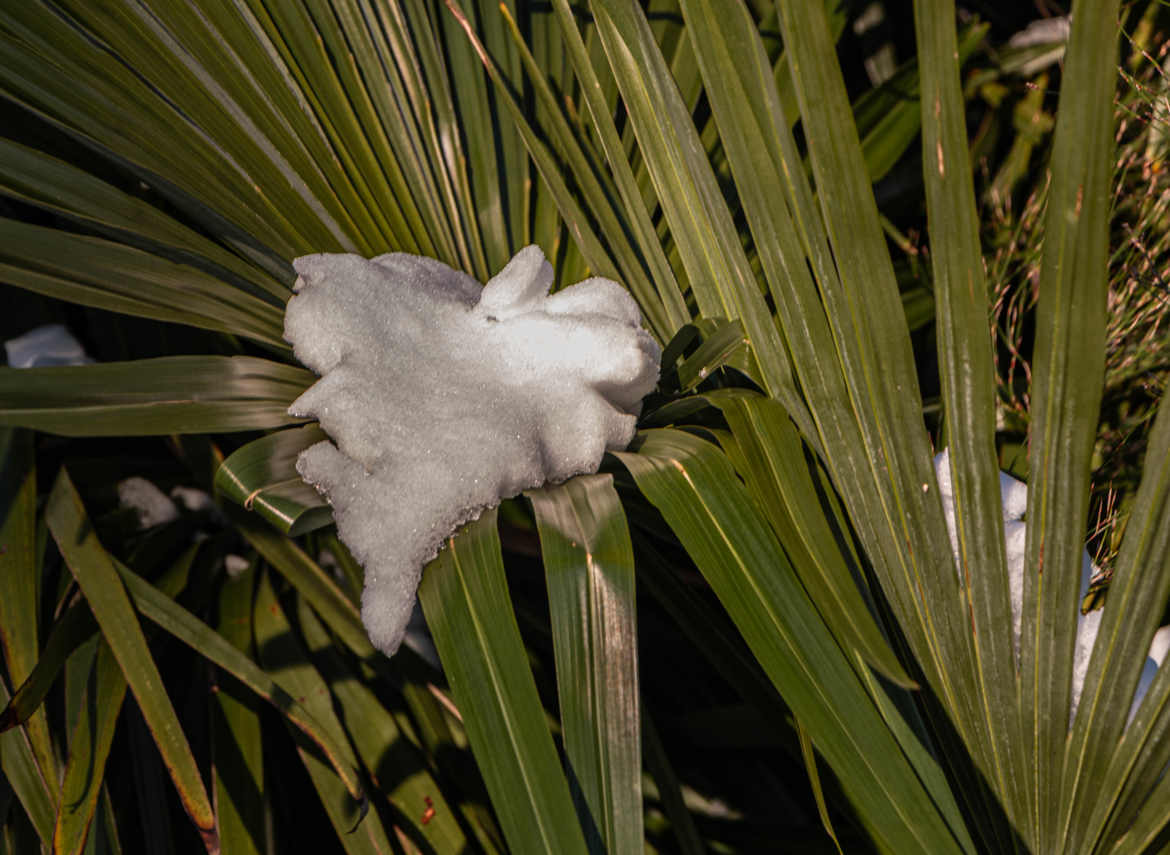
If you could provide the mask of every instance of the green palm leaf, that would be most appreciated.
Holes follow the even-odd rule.
[[[568,766],[579,791],[578,808],[591,852],[634,852],[642,843],[641,755],[634,576],[634,558],[626,521],[610,475],[576,477],[562,486],[528,492],[534,508],[548,586],[559,697]]]
[[[199,833],[209,853],[218,851],[219,846],[212,807],[189,745],[183,735],[172,705],[162,689],[162,680],[112,561],[97,542],[81,501],[66,472],[62,470],[56,482],[47,512],[48,523],[63,556],[91,607],[121,671],[135,698],[167,766],[184,807]]]
[[[574,813],[568,785],[553,747],[508,596],[496,527],[496,513],[492,509],[464,529],[460,537],[451,539],[425,573],[419,596],[479,763],[507,839],[514,849],[526,852],[571,853],[588,851]]]
[[[261,852],[273,770],[283,768],[244,689],[276,701],[309,775],[300,784],[347,851],[503,850],[483,786],[515,851],[630,851],[671,847],[751,850],[755,832],[704,814],[711,765],[674,749],[690,721],[726,722],[728,706],[768,729],[750,738],[781,747],[776,766],[825,847],[863,835],[886,851],[1152,851],[1165,843],[1170,677],[1163,668],[1131,723],[1128,711],[1147,648],[1165,607],[1167,414],[1155,421],[1080,706],[1069,721],[1076,604],[1105,349],[1116,0],[1076,0],[1061,86],[1032,354],[1029,520],[1020,651],[1016,651],[996,468],[996,352],[988,346],[988,298],[967,123],[985,92],[959,75],[986,30],[975,22],[956,32],[954,3],[915,3],[916,52],[883,87],[863,87],[832,58],[851,49],[856,14],[838,3],[610,2],[296,0],[282,3],[31,0],[0,8],[0,89],[10,121],[0,133],[0,280],[45,298],[147,319],[167,357],[130,335],[111,363],[0,371],[0,423],[108,444],[3,433],[0,629],[6,672],[0,820],[15,840],[116,849],[118,813],[103,785],[125,688],[130,688],[204,839]],[[530,241],[546,249],[561,284],[600,274],[625,282],[667,355],[641,439],[609,472],[533,492],[534,521],[519,504],[504,506],[508,580],[493,511],[450,542],[427,570],[420,593],[455,700],[411,648],[387,662],[371,648],[355,606],[362,572],[331,531],[329,506],[295,475],[295,456],[324,435],[286,413],[314,376],[294,366],[281,334],[295,256],[315,252],[421,252],[485,280]],[[120,530],[109,482],[80,498],[63,476],[39,513],[34,464],[111,454],[120,479],[128,451],[116,438],[154,436],[140,466],[167,487],[197,482],[230,502],[225,519],[204,509],[147,534]],[[216,816],[183,731],[190,713],[162,692],[157,642],[138,629],[135,608],[226,671],[212,731]],[[957,563],[935,485],[919,381],[936,355],[956,510]],[[920,133],[929,267],[892,253],[886,238],[919,216],[878,209],[873,183],[896,184],[913,210],[912,149]],[[687,651],[675,681],[643,673],[661,631]],[[180,595],[144,581],[180,553],[201,567]],[[75,329],[107,359],[104,314],[75,312]],[[351,836],[361,775],[387,796]],[[144,828],[156,845],[178,849],[161,806]],[[1142,15],[1134,40],[1148,49],[1157,11]],[[230,554],[250,568],[235,582],[219,568]],[[229,760],[230,741],[262,742],[265,748]],[[1020,186],[1028,174],[1015,148],[1005,162]],[[182,552],[195,526],[210,536],[196,552]],[[312,696],[312,715],[280,698]],[[641,750],[654,784],[642,798]],[[677,691],[695,705],[676,717]],[[934,319],[937,342],[915,333]],[[127,762],[147,782],[158,771]]]

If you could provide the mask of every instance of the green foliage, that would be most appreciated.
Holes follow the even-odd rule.
[[[1140,396],[1117,393],[1165,369],[1152,355],[1163,304],[1137,294],[1129,268],[1156,268],[1168,237],[1163,202],[1144,198],[1137,171],[1163,175],[1164,121],[1141,95],[1158,77],[1127,55],[1121,108],[1149,107],[1132,132],[1114,133],[1119,0],[1076,0],[1064,65],[1021,76],[1043,50],[982,50],[985,25],[957,26],[953,2],[914,3],[914,57],[879,84],[850,69],[850,14],[834,2],[487,2],[32,0],[0,8],[0,276],[16,306],[70,322],[101,362],[71,368],[0,369],[0,767],[0,851],[43,851],[662,852],[834,852],[1148,852],[1170,840],[1170,669],[1162,669],[1131,723],[1127,717],[1145,654],[1170,596],[1170,415],[1159,406],[1161,378]],[[464,527],[426,570],[419,596],[443,667],[407,646],[390,661],[373,650],[358,617],[362,570],[332,532],[328,506],[295,475],[295,455],[322,435],[285,412],[311,379],[279,337],[298,254],[406,251],[433,256],[484,281],[524,244],[542,245],[563,284],[602,274],[628,286],[664,351],[660,388],[646,400],[639,437],[595,474],[536,490]],[[1080,557],[1100,478],[1124,471],[1120,522],[1098,536],[1116,556],[1109,596],[1079,709],[1069,710]],[[1001,464],[1030,475],[1022,640],[1015,650],[998,480]],[[216,507],[191,504],[146,532],[116,500],[117,482],[130,475],[216,493]],[[957,507],[957,564],[931,466],[933,439],[948,446]],[[1155,2],[1133,11],[1131,43],[1156,54],[1164,15]],[[1149,451],[1111,469],[1102,447],[1137,424]]]

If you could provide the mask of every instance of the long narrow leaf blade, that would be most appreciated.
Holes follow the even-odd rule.
[[[587,840],[595,851],[635,852],[643,842],[638,667],[633,553],[625,517],[610,475],[585,475],[558,486],[527,492],[534,508],[548,588],[562,726],[568,762],[585,800]],[[597,841],[590,832],[601,832]]]
[[[995,443],[996,391],[987,294],[967,140],[965,103],[960,89],[958,51],[953,3],[943,2],[914,4],[921,78],[921,108],[923,165],[936,306],[939,364],[948,433],[960,570],[971,614],[978,658],[978,691],[990,738],[990,770],[1009,815],[1019,814],[1027,803],[1027,755],[1018,749],[1022,737],[1009,581],[1004,547],[1003,516]],[[1020,826],[1023,814],[1012,816]]]
[[[660,201],[703,316],[742,319],[769,393],[784,399],[796,398],[786,347],[748,263],[734,225],[691,118],[642,11],[633,4],[603,0],[593,4],[595,21]]]
[[[567,782],[553,746],[508,595],[493,508],[452,538],[425,571],[418,594],[467,730],[468,737],[510,846],[517,852],[582,855],[587,851],[571,800]]]
[[[217,814],[217,825],[225,852],[243,855],[259,855],[266,850],[265,810],[267,801],[264,771],[263,734],[259,700],[232,679],[221,676],[209,704],[213,773]],[[219,594],[217,632],[243,655],[254,656],[252,617],[256,575],[254,566],[249,566],[243,573],[224,582]]]
[[[79,855],[83,850],[94,818],[117,723],[125,698],[127,683],[108,645],[101,643],[96,662],[80,711],[78,722],[71,735],[69,757],[61,787],[61,808],[58,812],[53,840],[53,851],[62,855]]]
[[[0,367],[0,425],[19,425],[69,436],[129,436],[257,430],[284,426],[300,422],[286,413],[294,399],[314,382],[314,375],[301,368],[252,357],[177,356],[90,365],[17,369]]]
[[[618,453],[648,499],[659,509],[705,575],[778,690],[805,726],[871,831],[892,851],[970,851],[974,848],[948,790],[925,788],[880,716],[850,663],[812,604],[783,553],[748,498],[726,459],[710,444],[680,431],[648,431],[636,453]]]
[[[0,544],[4,548],[0,552],[0,637],[8,676],[14,686],[21,686],[35,669],[38,659],[41,570],[36,541],[36,472],[32,433],[26,431],[0,428]],[[57,772],[47,720],[42,711],[24,719],[26,732],[38,764],[48,780],[56,778]]]
[[[260,658],[266,669],[295,691],[314,719],[321,724],[333,744],[341,746],[347,767],[356,767],[356,759],[345,737],[343,728],[336,716],[328,688],[314,668],[279,603],[267,573],[261,579],[254,602],[253,615],[255,639]],[[343,847],[351,855],[385,855],[393,850],[378,812],[366,814],[366,801],[355,799],[318,751],[318,746],[306,739],[304,733],[293,730],[297,750]]]
[[[1027,537],[1021,647],[1021,674],[1025,723],[1031,729],[1036,763],[1032,786],[1036,794],[1036,845],[1044,849],[1062,846],[1073,803],[1062,794],[1062,769],[1068,734],[1072,670],[1093,451],[1104,381],[1108,247],[1114,83],[1117,60],[1119,0],[1084,0],[1077,5],[1064,66],[1051,166],[1052,176],[1045,226],[1032,374]]]
[[[317,721],[295,700],[296,696],[259,667],[233,644],[221,636],[169,597],[120,563],[115,562],[115,567],[135,606],[142,615],[239,680],[242,684],[278,709],[286,720],[301,731],[323,753],[354,800],[361,802],[364,794],[347,746],[332,739]]]
[[[211,804],[190,747],[183,733],[124,587],[111,558],[99,544],[79,496],[66,471],[62,469],[53,488],[46,510],[46,520],[65,561],[79,584],[126,679],[168,768],[184,807],[200,835],[209,853],[218,853],[219,845]]]

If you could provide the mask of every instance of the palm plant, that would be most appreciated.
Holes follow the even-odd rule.
[[[1163,668],[1131,720],[1127,718],[1144,657],[1170,592],[1170,416],[1159,410],[1081,700],[1073,712],[1070,691],[1092,452],[1104,378],[1109,199],[1118,0],[1077,0],[1051,156],[1031,386],[1027,559],[1019,648],[1013,638],[996,450],[996,376],[958,64],[980,32],[957,33],[952,2],[915,2],[917,63],[850,104],[833,48],[846,19],[836,3],[593,0],[588,6],[326,0],[210,2],[39,0],[0,7],[0,87],[7,119],[0,157],[0,277],[14,286],[102,311],[80,316],[120,359],[88,366],[0,371],[4,471],[0,627],[6,673],[0,816],[10,850],[113,851],[140,835],[149,851],[300,849],[321,830],[303,818],[304,792],[314,790],[344,851],[771,851],[779,834],[811,851],[1140,853],[1165,847],[1170,816],[1170,671]],[[442,663],[441,673],[407,648],[390,661],[373,652],[356,614],[361,571],[329,529],[329,511],[293,471],[295,455],[322,435],[287,415],[288,404],[313,381],[280,339],[294,256],[315,252],[411,252],[435,257],[484,281],[526,243],[544,247],[563,285],[597,273],[625,283],[664,350],[662,380],[634,444],[593,474],[535,491],[467,525],[426,570],[419,596]],[[871,187],[920,135],[945,434],[956,500],[957,563],[938,496],[907,316],[923,295],[901,291]],[[768,802],[790,804],[788,823],[727,828],[697,804],[702,769],[653,723],[672,704],[690,704],[706,734],[744,728],[748,747],[776,746],[756,768]],[[124,524],[105,485],[112,471],[217,488],[223,511],[193,511],[143,534]],[[190,823],[134,799],[160,799],[168,776]],[[228,574],[224,558],[239,552],[245,569]]]

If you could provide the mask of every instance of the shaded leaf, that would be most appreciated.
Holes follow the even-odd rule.
[[[190,748],[180,726],[114,563],[98,542],[80,499],[66,471],[61,469],[46,507],[48,525],[65,561],[79,584],[125,677],[171,775],[184,807],[199,833],[209,853],[218,852],[218,842],[211,805]]]
[[[139,435],[244,431],[279,427],[301,421],[287,414],[289,404],[317,378],[304,369],[253,357],[177,356],[134,361],[75,366],[17,369],[0,367],[0,424],[24,426],[69,436]]]

